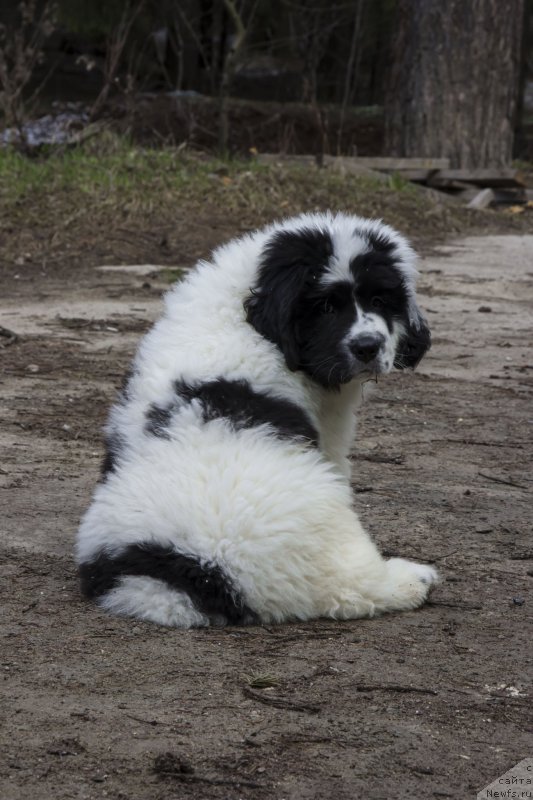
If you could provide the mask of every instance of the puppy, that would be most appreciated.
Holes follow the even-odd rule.
[[[415,300],[415,255],[404,238],[383,223],[345,214],[308,214],[277,223],[224,245],[167,293],[165,314],[141,342],[128,382],[112,410],[106,431],[107,452],[101,481],[78,532],[77,555],[83,593],[110,612],[183,628],[216,624],[274,623],[323,617],[348,619],[421,606],[437,576],[433,568],[398,558],[384,560],[354,512],[348,459],[355,432],[355,414],[364,381],[397,368],[415,367],[430,345],[430,332]]]

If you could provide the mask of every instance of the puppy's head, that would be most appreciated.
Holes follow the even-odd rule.
[[[245,303],[248,322],[262,335],[277,345],[283,353],[289,369],[302,371],[325,388],[336,388],[353,380],[389,372],[394,366],[401,369],[416,366],[430,345],[430,332],[415,299],[415,255],[404,238],[382,223],[349,216],[324,214],[303,216],[274,227],[262,252],[257,281]]]

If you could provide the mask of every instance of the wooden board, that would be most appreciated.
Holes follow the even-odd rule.
[[[310,155],[266,154],[259,154],[256,158],[259,163],[268,164],[290,164],[302,166],[307,166],[311,168],[327,168],[342,174],[346,174],[372,178],[380,182],[389,182],[389,175],[383,172],[371,169],[364,165],[357,163],[359,160],[349,157],[337,157],[326,155],[321,157]]]
[[[430,184],[436,188],[458,188],[453,184],[460,183],[467,183],[482,187],[511,187],[515,186],[519,187],[524,186],[524,180],[521,174],[518,170],[511,168],[498,168],[493,169],[451,169],[441,170],[430,177]]]
[[[342,163],[345,168],[364,168],[378,171],[391,172],[417,171],[421,178],[428,172],[449,168],[449,158],[412,158],[366,157],[333,156],[326,154],[322,156],[262,153],[257,155],[257,160],[261,163],[292,162],[297,163],[311,163],[315,161],[332,165],[336,162]]]
[[[325,155],[322,158],[322,166],[342,174],[350,175],[354,175],[362,177],[367,177],[380,182],[389,182],[391,176],[384,172],[372,169],[363,164],[359,163],[359,160],[351,157],[337,157]]]
[[[381,170],[389,172],[402,172],[406,170],[444,170],[449,169],[450,162],[448,158],[406,158],[384,157],[353,157],[351,160],[361,165],[372,169]]]

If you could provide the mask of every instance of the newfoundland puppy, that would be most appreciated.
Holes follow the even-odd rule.
[[[80,527],[76,549],[83,593],[107,611],[182,628],[227,624],[268,623],[324,617],[348,619],[413,608],[422,605],[438,575],[432,567],[397,558],[385,560],[361,525],[353,508],[349,456],[355,433],[355,414],[364,381],[397,368],[415,367],[430,346],[430,334],[415,297],[415,255],[404,238],[383,223],[345,214],[307,214],[271,225],[220,247],[167,293],[165,313],[141,343],[126,384],[107,424],[103,475]]]

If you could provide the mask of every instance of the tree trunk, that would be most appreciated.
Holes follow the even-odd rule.
[[[397,0],[398,16],[392,65],[385,106],[385,143],[387,155],[410,157],[449,157],[451,168],[498,167],[508,165],[511,160],[519,79],[523,0]]]

